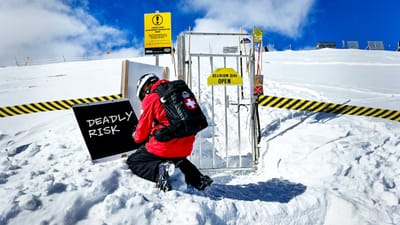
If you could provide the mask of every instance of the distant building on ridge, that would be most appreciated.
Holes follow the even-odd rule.
[[[359,45],[358,41],[347,41],[347,48],[350,49],[359,49]]]
[[[335,48],[336,50],[337,46],[336,42],[317,42],[316,48],[318,49],[327,48]]]
[[[384,46],[383,41],[368,41],[368,44],[367,49],[372,50],[384,50]]]

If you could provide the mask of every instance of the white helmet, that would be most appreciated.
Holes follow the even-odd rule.
[[[152,73],[147,73],[149,74],[145,74],[140,77],[137,83],[137,94],[136,94],[138,98],[139,98],[141,102],[147,93],[144,93],[142,89],[149,84],[153,83],[159,80],[159,79],[156,75]]]

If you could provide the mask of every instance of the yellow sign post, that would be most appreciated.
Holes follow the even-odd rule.
[[[151,54],[151,55],[162,54],[170,54],[172,50],[171,25],[171,12],[155,12],[157,13],[144,14],[144,41],[145,53],[146,55]]]
[[[262,30],[258,28],[254,28],[253,30],[254,40],[255,43],[262,42],[263,36],[263,32]]]
[[[207,84],[210,85],[240,85],[243,83],[242,78],[233,68],[218,68],[208,77]]]

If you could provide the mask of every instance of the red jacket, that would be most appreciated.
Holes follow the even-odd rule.
[[[180,138],[175,138],[169,141],[161,142],[156,140],[153,135],[155,130],[162,128],[160,124],[170,125],[163,106],[159,100],[158,94],[154,92],[155,88],[160,84],[164,82],[169,82],[166,80],[160,80],[152,85],[151,89],[151,93],[149,94],[143,99],[141,107],[141,114],[135,132],[134,139],[136,143],[140,143],[146,141],[151,134],[150,139],[146,144],[146,147],[149,152],[161,157],[168,158],[183,157],[187,157],[192,153],[193,145],[195,139],[194,135],[186,137]],[[161,122],[157,125],[155,124],[155,120]]]

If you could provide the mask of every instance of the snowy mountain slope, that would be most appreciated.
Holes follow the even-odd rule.
[[[206,192],[199,192],[186,187],[179,172],[174,175],[173,191],[159,194],[152,184],[133,175],[122,159],[98,164],[92,164],[79,129],[71,110],[31,114],[0,119],[0,195],[0,224],[199,224],[400,224],[400,152],[400,124],[392,121],[374,118],[312,113],[260,107],[262,133],[260,166],[257,171],[242,173],[217,172],[212,175],[216,183]],[[349,50],[318,50],[320,51],[272,52],[263,54],[263,69],[265,77],[264,94],[296,98],[342,103],[348,100],[354,105],[388,108],[398,110],[400,105],[399,81],[400,57],[396,52]],[[0,106],[42,101],[113,94],[119,93],[122,60],[105,60],[22,67],[0,68]],[[130,60],[152,63],[155,59],[144,57]],[[170,66],[170,57],[161,57],[161,64]]]

